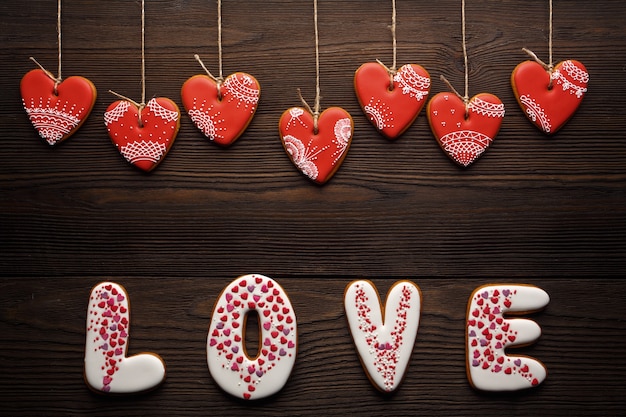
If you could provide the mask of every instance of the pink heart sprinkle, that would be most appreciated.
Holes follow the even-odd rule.
[[[118,355],[122,355],[123,351],[121,348],[117,348],[116,350],[115,348],[115,355],[120,356]]]
[[[283,331],[284,335],[286,336],[290,333],[290,329],[288,328],[284,328]]]
[[[117,297],[117,301],[120,302],[124,300],[125,298],[122,294],[118,294]]]
[[[122,330],[120,333],[120,337],[123,338],[125,338],[129,335],[125,332],[127,331]]]
[[[101,335],[102,339],[106,341],[107,340],[108,340],[109,335],[106,333],[102,334]]]
[[[257,370],[256,373],[257,376],[259,377],[263,376],[264,372],[261,370]]]
[[[255,371],[256,370],[254,366],[253,365],[249,365],[251,366],[248,366],[248,372],[249,374],[253,374]]]
[[[264,342],[265,347],[266,346],[270,346],[271,344],[271,342],[269,338],[266,338]]]
[[[115,322],[119,322],[121,318],[118,314],[117,314],[113,316],[113,319]]]
[[[271,327],[271,322],[266,322],[263,324],[263,328],[266,330],[269,330]]]
[[[290,349],[295,347],[295,346],[294,342],[290,341],[288,343],[288,348],[290,348]]]
[[[248,290],[251,294],[254,291],[255,287],[254,285],[250,285],[248,286],[247,287]]]
[[[253,298],[255,302],[258,302],[260,300],[261,296],[256,294],[252,296],[254,297]]]
[[[227,307],[226,306],[228,312],[232,312],[234,310],[234,306],[232,304],[228,304]]]
[[[227,292],[226,297],[225,295],[227,301],[229,302],[231,301],[233,297],[232,294],[228,293]]]
[[[273,353],[269,353],[268,358],[270,361],[274,361],[276,358],[276,357]]]
[[[212,339],[214,338],[210,339],[210,343],[209,344],[211,347],[216,345],[217,343],[216,339]]]
[[[487,297],[489,296],[487,291],[485,291],[480,295],[485,299],[489,298]]]
[[[112,378],[108,375],[103,377],[103,383],[104,385],[108,385],[112,382]]]
[[[231,368],[234,371],[239,371],[239,367],[237,363],[235,362],[234,362]]]
[[[279,352],[280,357],[281,356],[285,356],[286,354],[286,352],[282,347]]]
[[[261,289],[261,290],[263,293],[267,293],[268,292],[268,288],[267,285],[263,285]]]
[[[231,330],[230,329],[226,329],[223,331],[224,335],[229,336],[231,332]]]
[[[520,366],[521,365],[521,361],[520,359],[516,359],[514,362],[514,363],[516,366]]]
[[[505,297],[508,297],[510,294],[510,290],[506,289],[505,288],[502,292]]]

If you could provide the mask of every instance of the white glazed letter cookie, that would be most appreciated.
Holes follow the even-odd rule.
[[[216,382],[223,390],[236,397],[247,399],[260,399],[274,394],[282,389],[289,377],[296,358],[297,326],[295,313],[287,295],[277,282],[265,276],[256,274],[241,276],[226,287],[215,304],[207,340],[207,360],[210,373]],[[256,358],[249,357],[243,343],[248,312],[257,311],[260,330],[259,351]]]
[[[466,359],[467,375],[472,386],[483,391],[510,391],[523,389],[538,385],[545,380],[547,372],[542,363],[532,358],[523,356],[507,356],[504,348],[529,344],[538,339],[541,334],[541,329],[535,322],[527,319],[505,319],[504,314],[526,313],[542,309],[549,303],[549,295],[540,288],[529,285],[501,285],[481,286],[472,293],[468,303],[466,334]]]
[[[129,337],[129,322],[130,316],[128,295],[121,285],[111,282],[103,282],[93,287],[89,300],[86,328],[86,342],[84,364],[84,373],[85,381],[92,390],[100,393],[123,394],[146,391],[156,387],[165,379],[165,365],[161,358],[155,354],[147,353],[126,357]]]
[[[395,283],[388,293],[383,312],[379,295],[377,289],[369,280],[358,280],[350,283],[346,288],[344,299],[344,305],[349,326],[360,359],[369,378],[376,388],[383,392],[392,392],[399,386],[408,365],[416,338],[419,325],[421,305],[421,296],[419,288],[411,282],[402,280]]]

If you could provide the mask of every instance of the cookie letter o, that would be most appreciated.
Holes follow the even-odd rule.
[[[526,313],[543,309],[549,302],[549,295],[540,288],[529,285],[501,285],[482,286],[473,291],[468,303],[466,330],[466,364],[468,379],[474,388],[486,391],[511,391],[523,389],[538,385],[545,380],[547,372],[543,364],[535,359],[524,356],[507,356],[504,348],[530,344],[541,336],[541,329],[535,322],[527,319],[505,319],[504,314]]]
[[[295,313],[287,295],[280,285],[272,279],[262,275],[253,274],[237,278],[223,290],[215,305],[209,329],[207,341],[207,362],[210,373],[218,385],[226,392],[236,397],[246,399],[258,399],[270,396],[280,391],[288,380],[296,359],[297,326]],[[258,355],[253,359],[246,354],[244,343],[247,314],[254,310],[258,313],[260,335]]]

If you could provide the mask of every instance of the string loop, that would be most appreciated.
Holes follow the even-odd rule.
[[[53,89],[54,94],[58,96],[58,86],[62,81],[61,69],[62,67],[62,46],[61,42],[62,38],[61,21],[61,0],[57,0],[57,22],[56,26],[57,32],[58,58],[58,72],[56,77],[49,71],[42,66],[34,57],[29,57],[47,76],[55,82]]]

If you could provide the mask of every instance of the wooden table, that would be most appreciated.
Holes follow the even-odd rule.
[[[54,73],[57,65],[56,2],[34,0],[0,3],[0,137],[4,146],[0,156],[0,376],[0,415],[346,415],[614,415],[623,413],[626,376],[626,284],[620,279],[626,271],[626,29],[626,5],[620,0],[554,2],[554,61],[571,58],[583,61],[590,73],[589,91],[575,116],[554,137],[546,137],[529,123],[515,101],[509,80],[512,69],[527,57],[520,49],[526,46],[547,61],[548,30],[547,1],[477,1],[466,4],[470,94],[492,92],[504,101],[507,113],[499,134],[488,152],[468,169],[457,168],[439,149],[423,112],[405,135],[392,143],[380,136],[362,113],[353,90],[353,74],[360,64],[379,59],[391,66],[390,3],[371,0],[319,1],[321,107],[342,106],[355,118],[354,139],[348,155],[335,177],[325,186],[314,185],[296,170],[282,148],[276,123],[284,110],[299,105],[298,87],[311,104],[316,93],[312,1],[227,1],[223,7],[223,72],[244,71],[254,75],[263,87],[258,112],[244,135],[228,150],[207,141],[184,113],[178,137],[169,155],[155,171],[146,175],[124,161],[108,139],[102,115],[114,98],[109,90],[140,100],[140,7],[138,1],[65,1],[63,7],[63,74],[88,77],[100,93],[91,116],[72,139],[52,148],[37,136],[21,106],[19,79],[34,67],[30,55]],[[206,335],[214,301],[229,282],[246,273],[262,273],[279,281],[291,297],[299,323],[299,354],[289,382],[277,396],[251,403],[239,401],[220,391],[206,367]],[[520,351],[546,363],[549,378],[538,388],[513,394],[486,395],[471,389],[465,374],[464,323],[468,298],[474,287],[491,282],[533,283],[550,293],[551,302],[544,311],[531,316],[544,330],[539,342]],[[410,279],[421,287],[424,307],[418,337],[404,382],[393,396],[380,395],[362,372],[341,305],[345,286],[356,277],[374,280],[382,296],[397,279]],[[82,378],[87,300],[91,286],[108,279],[126,286],[132,301],[132,337],[129,354],[152,350],[165,358],[168,375],[163,387],[140,396],[107,398],[89,392]],[[146,94],[171,98],[181,106],[180,89],[187,77],[204,72],[192,56],[198,53],[213,72],[217,72],[217,21],[214,1],[162,0],[146,2]],[[442,74],[458,89],[464,88],[460,1],[398,2],[398,63],[420,63],[432,74],[431,96],[448,88],[438,79]]]

